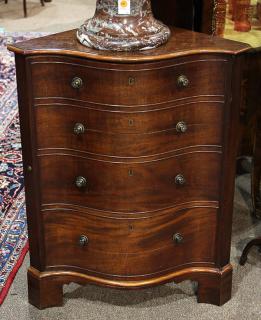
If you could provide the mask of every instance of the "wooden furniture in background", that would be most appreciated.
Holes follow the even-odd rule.
[[[182,1],[176,0],[151,0],[152,4],[152,8],[155,16],[156,17],[168,25],[173,26],[184,28],[197,31],[208,34],[213,34],[215,30],[215,27],[213,19],[216,8],[216,4],[217,0],[210,0],[206,1],[200,0],[186,0]]]
[[[252,248],[256,246],[260,248],[258,249],[261,250],[261,237],[256,237],[258,238],[253,239],[248,243],[244,249],[240,258],[240,265],[244,265],[246,263],[248,254]]]
[[[172,29],[173,36],[167,44],[154,50],[129,53],[117,53],[89,49],[77,42],[74,30],[9,46],[16,56],[19,104],[21,124],[31,264],[28,272],[29,302],[39,308],[62,305],[62,285],[69,282],[88,283],[126,289],[142,288],[173,281],[177,282],[189,279],[198,282],[198,302],[222,305],[231,298],[232,267],[230,263],[230,247],[236,155],[242,68],[244,61],[244,52],[250,48],[246,45],[181,29]]]
[[[252,195],[253,199],[254,209],[255,216],[261,218],[260,210],[261,206],[260,184],[261,176],[261,106],[261,98],[256,99],[256,92],[260,93],[261,83],[261,77],[256,77],[255,73],[261,75],[261,68],[260,49],[255,52],[252,56],[253,61],[251,65],[252,69],[250,75],[252,74],[249,84],[252,89],[250,92],[256,100],[256,106],[253,107],[257,110],[256,122],[254,122],[253,135],[253,147],[254,145],[253,154],[253,159],[254,163],[252,167],[252,177],[253,175],[252,184]],[[243,265],[246,263],[248,254],[253,246],[257,246],[261,251],[261,237],[260,235],[249,242],[244,249],[241,256],[240,260],[240,264]]]
[[[24,13],[24,17],[27,17],[27,5],[26,0],[23,0],[23,7]],[[40,0],[41,5],[44,6],[44,2],[51,2],[51,0],[47,1],[49,0]],[[9,3],[8,2],[8,0],[5,0],[5,4]]]
[[[165,0],[151,0],[152,8],[155,17],[162,21],[166,24],[170,26],[174,26],[187,29],[192,30],[194,29],[194,0],[179,1]]]
[[[261,174],[261,98],[260,94],[261,82],[261,47],[259,48],[254,48],[248,52],[247,59],[248,62],[246,72],[247,82],[245,100],[246,109],[243,115],[243,124],[245,124],[245,139],[247,143],[244,144],[245,146],[241,153],[252,155],[251,182],[251,189],[253,208],[253,213],[257,218],[261,218],[260,184]],[[250,151],[248,150],[250,145]]]

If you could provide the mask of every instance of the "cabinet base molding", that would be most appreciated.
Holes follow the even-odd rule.
[[[80,273],[73,271],[49,271],[41,272],[31,266],[28,270],[28,288],[29,302],[33,305],[40,309],[63,305],[63,285],[73,282],[83,285],[88,284],[94,284],[119,289],[142,289],[162,284],[173,281],[178,283],[188,279],[192,281],[198,282],[197,299],[199,303],[207,303],[220,306],[226,303],[231,298],[232,278],[232,266],[229,264],[221,269],[208,267],[191,267],[173,272],[168,274],[153,278],[133,281],[125,280],[113,280]]]

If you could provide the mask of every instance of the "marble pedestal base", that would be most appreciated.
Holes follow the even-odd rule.
[[[118,1],[108,0],[98,0],[94,17],[86,21],[77,31],[77,38],[84,46],[102,50],[125,51],[143,50],[155,48],[165,43],[168,39],[170,35],[170,31],[168,27],[153,17],[151,9],[151,4],[149,0],[132,0],[131,5],[130,14],[123,15],[119,14]]]

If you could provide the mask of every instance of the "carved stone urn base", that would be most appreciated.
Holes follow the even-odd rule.
[[[130,51],[151,49],[159,46],[165,43],[168,39],[170,35],[170,31],[168,27],[153,17],[150,0],[129,0],[130,9],[128,14],[120,14],[119,2],[128,3],[128,1],[102,0],[97,0],[95,16],[87,20],[77,31],[77,38],[84,46],[102,50],[125,51]]]

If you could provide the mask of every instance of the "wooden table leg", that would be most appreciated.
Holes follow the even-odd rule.
[[[23,0],[23,5],[24,13],[24,17],[27,17],[27,7],[26,0]]]
[[[261,81],[261,47],[254,49],[247,54],[246,75],[245,90],[245,101],[241,104],[246,107],[242,109],[243,115],[242,120],[243,120],[242,124],[244,128],[243,135],[244,140],[249,142],[249,149],[247,149],[252,157],[253,157],[251,173],[251,193],[253,209],[253,214],[257,217],[261,217],[261,212],[259,213],[258,209],[261,209],[260,183],[261,173],[261,97],[260,93]]]
[[[261,170],[261,119],[261,113],[260,108],[261,110],[261,104],[259,107],[257,118],[256,131],[255,136],[254,147],[253,158],[252,175],[251,180],[252,178],[251,188],[252,186],[252,197],[254,214],[257,218],[261,218],[261,197],[260,192]]]
[[[250,250],[253,246],[259,246],[261,249],[261,237],[254,239],[248,243],[244,249],[240,259],[240,265],[244,265],[246,263],[248,254]]]

